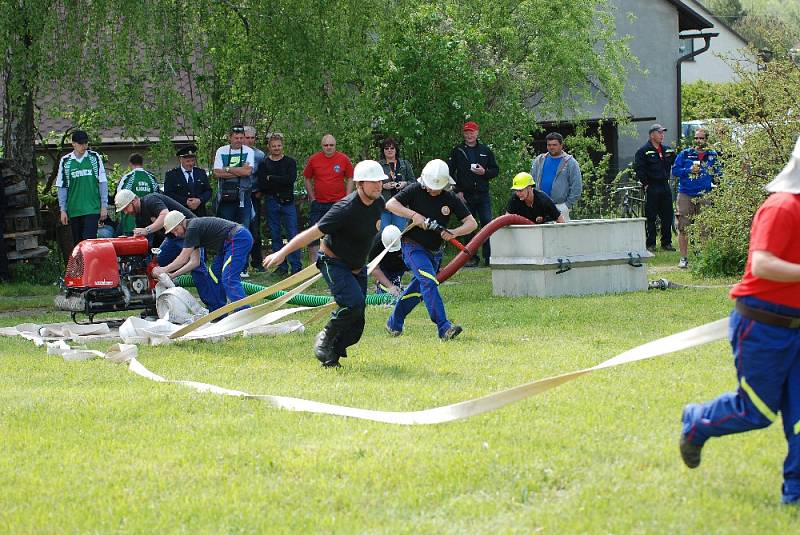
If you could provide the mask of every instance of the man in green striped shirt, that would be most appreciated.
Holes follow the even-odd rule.
[[[147,171],[143,167],[143,156],[137,152],[130,155],[129,161],[132,170],[120,178],[117,188],[117,193],[125,188],[133,192],[140,198],[153,193],[161,192],[161,187],[155,176]],[[117,234],[120,235],[131,235],[136,225],[135,217],[119,211]]]
[[[73,151],[60,159],[56,183],[60,213],[60,220],[63,225],[70,225],[74,243],[97,237],[97,228],[100,220],[105,220],[107,216],[108,190],[106,173],[101,155],[94,151],[88,150],[89,135],[83,130],[75,130],[72,135]]]

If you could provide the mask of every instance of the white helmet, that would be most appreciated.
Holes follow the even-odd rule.
[[[114,201],[115,206],[116,210],[120,212],[128,205],[133,201],[136,196],[134,192],[128,189],[122,189],[116,193]]]
[[[381,164],[373,160],[364,160],[355,165],[353,179],[355,182],[366,181],[382,181],[388,178],[385,174]]]
[[[387,225],[383,230],[381,234],[381,239],[384,247],[389,249],[389,252],[395,252],[401,249],[401,244],[398,238],[402,235],[400,229],[394,225]]]
[[[164,222],[164,230],[166,233],[170,233],[182,222],[187,218],[182,212],[175,210],[171,210],[166,216]]]
[[[455,181],[450,177],[448,164],[440,159],[435,159],[428,162],[423,169],[419,179],[420,183],[428,189],[433,190],[441,190],[451,184],[455,184]]]
[[[782,171],[770,183],[766,185],[765,189],[770,192],[786,192],[794,194],[800,193],[800,137],[798,137],[796,144],[788,162]]]

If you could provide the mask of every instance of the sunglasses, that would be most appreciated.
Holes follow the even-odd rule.
[[[334,147],[337,145],[333,144],[322,144],[323,147]]]
[[[232,133],[244,133],[245,131],[246,130],[242,127],[235,127],[231,128],[231,130]]]
[[[694,137],[694,140],[704,140],[708,138],[705,137]]]

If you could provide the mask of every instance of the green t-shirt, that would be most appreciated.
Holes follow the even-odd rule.
[[[67,213],[69,217],[78,217],[91,214],[99,214],[101,208],[99,182],[105,179],[105,173],[101,169],[102,165],[99,154],[88,150],[80,160],[76,159],[72,153],[62,158],[57,185],[68,189],[67,206]]]
[[[160,186],[154,175],[141,168],[137,168],[126,174],[120,180],[118,190],[127,189],[133,191],[138,197],[142,197],[160,190]],[[119,221],[118,234],[131,234],[136,224],[135,217],[120,212],[118,216]]]

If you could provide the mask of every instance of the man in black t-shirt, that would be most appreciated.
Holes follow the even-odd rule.
[[[360,340],[364,330],[367,283],[366,260],[379,226],[384,204],[381,194],[383,180],[387,179],[380,164],[366,159],[355,166],[353,180],[356,185],[356,190],[334,204],[315,225],[299,234],[282,248],[264,259],[264,266],[268,268],[281,265],[288,255],[324,236],[316,264],[330,288],[331,293],[338,307],[323,330],[318,334],[315,343],[315,355],[324,367],[338,367],[340,358],[347,356],[346,349]]]
[[[268,156],[262,161],[256,173],[258,180],[258,190],[263,194],[266,207],[268,227],[271,235],[271,248],[273,252],[279,250],[283,245],[283,233],[289,241],[297,235],[298,227],[294,193],[294,187],[297,176],[297,165],[294,159],[284,154],[283,135],[279,133],[272,133],[269,138]],[[296,273],[302,269],[300,251],[296,251],[288,255],[288,262],[291,266],[291,272]],[[282,276],[288,274],[290,268],[285,261],[275,269],[275,273]]]
[[[514,177],[511,189],[514,191],[507,205],[506,212],[510,214],[516,214],[526,218],[535,224],[551,222],[564,223],[564,217],[549,196],[542,191],[534,188],[534,180],[531,174],[522,171]]]
[[[165,231],[183,240],[183,249],[173,262],[163,267],[155,268],[152,273],[157,276],[161,273],[167,273],[173,279],[196,268],[201,262],[200,251],[205,249],[216,253],[209,273],[218,283],[223,303],[239,301],[245,297],[241,281],[241,273],[245,270],[253,243],[253,237],[249,230],[236,222],[216,217],[202,217],[189,219],[181,212],[176,210],[168,213],[164,221]],[[238,311],[250,306],[237,307]]]
[[[189,219],[196,217],[189,209],[165,194],[153,193],[140,198],[130,190],[122,189],[115,195],[115,207],[117,211],[134,216],[136,220],[136,226],[133,231],[134,236],[146,236],[150,241],[151,245],[156,244],[159,248],[157,259],[159,266],[165,266],[174,261],[184,246],[183,240],[172,236],[166,236],[163,231],[165,218],[170,211],[174,210],[179,212]],[[194,284],[203,303],[212,311],[224,305],[226,300],[206,267],[204,249],[199,249],[200,262],[191,273]]]
[[[379,236],[376,236],[369,254],[369,262],[378,257],[387,247],[389,250],[373,270],[372,275],[376,282],[376,293],[390,293],[397,297],[400,296],[402,276],[408,269],[403,259],[400,239],[401,231],[396,225],[386,225]]]
[[[462,327],[449,322],[439,291],[436,276],[442,257],[443,240],[472,233],[477,227],[477,223],[463,202],[453,193],[443,189],[452,182],[446,162],[437,159],[428,163],[423,170],[418,183],[405,188],[387,203],[387,209],[393,213],[412,220],[416,227],[409,230],[402,242],[403,257],[413,276],[413,280],[402,294],[387,322],[387,330],[393,337],[402,334],[405,318],[420,301],[424,302],[431,320],[436,324],[440,340],[450,340],[462,332]],[[444,229],[438,233],[427,229],[427,219],[435,220]],[[447,229],[451,214],[455,215],[463,224],[453,230]]]

